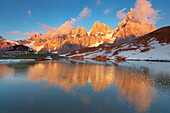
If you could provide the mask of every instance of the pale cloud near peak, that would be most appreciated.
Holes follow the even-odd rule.
[[[142,23],[143,23],[153,24],[153,26],[156,22],[158,18],[158,12],[161,12],[158,10],[154,10],[152,7],[152,5],[150,1],[144,0],[137,0],[135,6],[134,10],[132,11],[132,15],[134,18],[135,19]]]
[[[52,37],[57,35],[61,35],[69,33],[73,28],[74,30],[73,24],[75,23],[73,21],[75,21],[75,19],[71,19],[73,20],[71,21],[67,21],[58,28],[48,26],[48,25],[38,23],[42,26],[44,26],[42,27],[48,31],[48,33],[47,31],[46,36]]]
[[[63,28],[65,31],[69,31],[69,30],[74,28],[73,25],[75,21],[75,19],[74,18],[70,19],[73,21],[67,21],[58,28],[54,27],[51,27],[47,25],[41,23],[37,23],[42,26],[44,26],[42,27],[48,31],[53,31],[51,32],[55,31],[56,32],[57,31],[58,32],[62,30]]]
[[[161,11],[157,10],[154,10],[152,7],[152,5],[150,1],[144,0],[136,0],[135,7],[131,12],[131,14],[135,20],[140,22],[141,23],[145,23],[152,24],[154,25],[157,21],[159,19],[158,15],[160,15],[157,13]],[[128,15],[125,13],[124,12],[126,8],[123,9],[117,12],[117,17],[120,19],[122,19],[126,17]]]
[[[110,11],[110,9],[108,7],[104,12],[104,14],[108,14]]]
[[[31,10],[27,10],[28,15],[31,16]]]
[[[117,12],[117,17],[120,19],[122,19],[126,17],[127,15],[124,11],[127,9],[125,8]]]
[[[22,34],[26,36],[31,36],[31,33],[27,32]]]
[[[71,18],[71,20],[73,23],[77,20],[75,18]]]
[[[102,3],[101,0],[97,0],[96,3],[96,5],[100,5]]]
[[[93,12],[87,7],[86,7],[83,9],[84,10],[79,13],[79,17],[77,18],[82,18],[91,16],[91,12]]]
[[[18,34],[22,32],[19,31],[9,31],[4,34]]]
[[[60,33],[64,34],[63,33],[71,31],[71,30],[75,28],[73,26],[74,22],[72,21],[66,21],[65,23],[61,25],[58,29],[60,32]]]

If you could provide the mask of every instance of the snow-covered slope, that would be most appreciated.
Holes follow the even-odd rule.
[[[75,52],[73,52],[67,55],[67,57],[75,59],[89,59],[106,61],[107,60],[130,60],[159,60],[164,61],[162,60],[169,61],[170,61],[170,26],[169,26],[157,30],[153,32],[139,38],[133,40],[133,41],[122,44],[117,46],[109,47],[101,47],[85,49],[79,50]]]
[[[19,43],[15,41],[11,40],[5,40],[6,42],[11,43],[18,45]]]

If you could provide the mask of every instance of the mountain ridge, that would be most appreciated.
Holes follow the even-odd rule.
[[[138,21],[134,20],[131,14],[131,13],[133,9],[130,9],[129,13],[127,15],[123,20],[123,21],[119,23],[116,29],[112,30],[110,27],[103,23],[97,22],[96,21],[88,33],[85,28],[78,26],[77,30],[71,26],[69,26],[63,25],[57,29],[58,28],[55,28],[45,34],[42,35],[42,34],[38,32],[34,33],[31,34],[27,40],[20,40],[16,41],[16,43],[23,44],[25,45],[33,48],[40,52],[49,52],[61,54],[71,52],[75,50],[80,49],[92,47],[97,47],[103,44],[107,44],[116,45],[121,44],[125,42],[130,41],[138,37],[146,34],[155,30],[156,30],[156,27],[152,25],[144,23],[139,23]]]

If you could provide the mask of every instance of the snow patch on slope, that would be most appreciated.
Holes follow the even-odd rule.
[[[39,47],[34,46],[33,42],[34,44],[34,41],[29,44],[24,45],[27,46],[30,48],[34,49],[38,52],[45,46],[41,45],[43,46],[37,46]]]
[[[6,42],[13,43],[19,45],[19,43],[15,41],[11,40],[5,40]]]
[[[170,45],[163,46],[159,44],[155,44],[153,45],[155,46],[151,45],[155,48],[148,51],[149,52],[145,52],[141,53],[143,52],[136,54],[132,55],[126,59],[139,59],[143,60],[141,59],[145,60],[143,59],[158,60],[170,60],[170,50],[169,52],[170,48]]]

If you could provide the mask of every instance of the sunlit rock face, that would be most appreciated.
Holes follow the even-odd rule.
[[[87,33],[85,28],[82,27],[82,29],[79,25],[77,29],[73,29],[71,32],[71,35],[74,37],[80,37],[84,36],[87,37]]]
[[[110,27],[102,23],[97,22],[96,21],[89,32],[88,31],[87,33],[85,28],[82,28],[78,27],[77,29],[73,29],[71,32],[71,34],[74,38],[74,42],[79,45],[82,47],[80,48],[91,47],[96,47],[105,42],[109,43],[113,43],[115,39],[113,38],[112,37],[113,31],[114,30],[110,29]]]
[[[29,40],[23,41],[25,42],[21,41],[20,42],[26,45],[31,47],[32,46],[38,50],[36,51],[58,51],[60,53],[65,53],[70,51],[74,51],[76,49],[81,49],[78,47],[80,47],[79,43],[75,43],[74,40],[74,38],[69,34],[57,35],[56,33],[54,36],[54,33],[55,32],[50,32],[53,33],[53,34],[50,35],[49,31],[47,34],[42,35],[39,33],[34,33],[27,39]],[[76,45],[77,47],[74,46]]]
[[[157,28],[154,26],[150,24],[144,23],[140,23],[139,21],[135,20],[131,13],[132,13],[133,9],[131,8],[129,13],[128,11],[127,17],[124,18],[122,22],[119,22],[117,27],[114,31],[113,37],[115,37],[116,38],[115,43],[116,44],[120,44],[131,40],[137,37],[142,36],[156,30]]]
[[[103,23],[95,22],[94,24],[88,33],[89,36],[97,38],[95,40],[97,41],[90,46],[92,47],[96,47],[100,45],[100,44],[107,43],[114,43],[115,38],[112,38],[113,31],[110,27]]]
[[[92,36],[97,36],[95,37],[100,36],[107,37],[108,35],[113,34],[113,30],[108,26],[105,24],[97,22],[96,21],[89,32],[89,35]],[[110,36],[109,38],[111,38]]]
[[[113,30],[110,29],[107,25],[97,22],[95,22],[91,30],[87,33],[86,29],[81,27],[76,28],[78,29],[72,28],[68,30],[64,30],[62,29],[66,29],[62,27],[58,29],[54,29],[51,31],[50,31],[43,35],[37,32],[36,33],[32,33],[28,39],[26,40],[21,40],[17,42],[19,42],[26,45],[33,46],[39,51],[58,51],[59,54],[66,53],[79,49],[81,49],[87,47],[96,47],[105,42],[113,43],[114,41],[114,39],[112,37]]]
[[[38,40],[42,38],[42,34],[41,34],[38,32],[34,33],[32,33],[30,37],[29,36],[28,40],[33,41]]]

